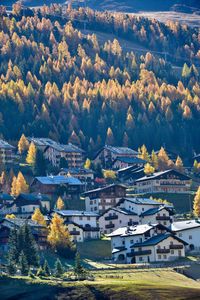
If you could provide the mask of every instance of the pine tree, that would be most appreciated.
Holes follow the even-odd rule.
[[[81,263],[80,255],[79,252],[76,252],[75,261],[74,271],[75,275],[79,278],[83,276],[84,276],[85,272],[85,271]]]
[[[56,204],[56,208],[59,210],[63,210],[65,207],[65,205],[63,200],[60,196],[57,200]]]
[[[23,133],[18,143],[18,150],[20,154],[22,154],[27,151],[29,147],[29,143],[24,134]]]
[[[146,164],[145,164],[144,168],[144,172],[146,175],[150,175],[154,173],[155,170],[154,167],[153,167],[148,163]]]
[[[56,277],[60,277],[64,272],[61,262],[58,258],[55,263],[55,275]]]
[[[37,149],[36,152],[35,162],[34,169],[34,174],[36,175],[45,176],[46,174],[46,161],[44,157],[43,152],[41,150]]]
[[[175,167],[178,171],[183,172],[184,170],[182,159],[181,160],[180,156],[178,156],[175,163]]]
[[[31,218],[31,219],[39,224],[45,226],[46,228],[46,224],[47,225],[44,217],[39,208],[36,208]]]
[[[59,215],[55,213],[51,221],[49,233],[47,239],[49,243],[52,248],[57,250],[59,254],[64,256],[73,257],[75,251],[75,247],[71,240],[72,240],[71,236],[65,224],[64,225],[64,220]]]
[[[25,276],[27,276],[29,271],[29,267],[28,264],[27,259],[23,251],[20,253],[19,259],[19,263],[21,271],[21,274]]]
[[[29,147],[28,152],[26,159],[26,161],[30,166],[35,167],[36,159],[36,154],[37,150],[33,142],[32,141]]]
[[[196,195],[194,199],[193,210],[194,215],[199,218],[200,216],[200,187],[199,187],[196,193]]]
[[[19,195],[21,193],[28,193],[29,191],[29,187],[22,173],[20,172],[19,172],[17,177],[15,185],[16,185],[15,194],[15,195]]]
[[[50,276],[51,275],[51,271],[47,261],[46,259],[43,266],[43,270],[46,276]]]
[[[8,243],[8,252],[7,257],[9,266],[16,265],[17,261],[18,261],[19,253],[18,237],[18,233],[16,229],[17,228],[15,228],[10,231]]]

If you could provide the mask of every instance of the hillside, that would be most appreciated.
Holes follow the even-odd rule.
[[[86,5],[94,9],[101,10],[108,10],[126,12],[150,11],[165,11],[172,10],[189,13],[200,12],[200,4],[198,0],[163,0],[165,1],[155,0],[150,1],[148,0],[86,0]],[[64,3],[67,1],[61,0],[22,0],[23,4],[29,6],[33,6],[48,5],[52,3]],[[10,5],[17,1],[15,0],[3,0],[0,2],[4,5]],[[77,5],[82,5],[82,1],[74,0],[72,1]]]

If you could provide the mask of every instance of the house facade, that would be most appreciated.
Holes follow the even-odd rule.
[[[177,236],[178,237],[184,240],[188,244],[186,248],[189,251],[193,251],[200,252],[200,222],[197,220],[187,220],[185,221],[181,221],[173,222],[171,225],[171,229]]]
[[[154,224],[158,223],[163,225],[167,227],[170,227],[173,221],[173,213],[174,215],[173,209],[165,205],[160,205],[159,207],[153,208],[148,210],[144,212],[140,215],[140,223],[143,224]]]
[[[100,165],[104,168],[111,168],[113,163],[118,157],[122,158],[130,158],[137,157],[138,154],[139,153],[127,147],[115,147],[107,145],[106,145],[101,149],[100,149],[93,160],[95,164],[102,164]]]
[[[187,243],[182,240],[175,235],[166,227],[160,224],[151,225],[147,224],[142,225],[138,225],[127,227],[122,227],[108,235],[111,239],[112,257],[114,261],[125,263],[144,263],[163,262],[171,261],[177,259],[181,257],[185,257],[185,247]]]
[[[84,193],[83,195],[85,198],[86,211],[95,212],[100,214],[107,210],[108,209],[115,206],[122,197],[125,197],[126,193],[126,187],[122,185],[118,184],[114,184],[101,188],[95,189]]]
[[[58,214],[64,219],[69,231],[73,238],[74,243],[75,242],[82,242],[86,240],[95,239],[99,239],[100,237],[100,229],[97,222],[98,216],[98,214],[85,211],[67,210],[54,210],[54,212]]]
[[[86,190],[87,189],[91,189],[94,185],[94,174],[93,170],[89,169],[81,168],[64,168],[62,169],[61,169],[58,175],[65,176],[71,176],[80,180],[83,184]]]
[[[14,147],[5,141],[0,139],[0,163],[3,164],[12,164],[14,163],[16,158],[15,151],[15,147]]]
[[[190,189],[191,183],[191,179],[190,177],[175,170],[170,169],[172,170],[168,170],[161,172],[157,172],[149,176],[145,176],[136,180],[135,182],[136,188],[137,193],[158,193],[162,192],[167,193],[185,193],[189,191]]]
[[[146,162],[146,161],[141,159],[137,157],[127,157],[119,156],[113,161],[112,165],[112,169],[115,170],[117,170],[127,168],[130,166],[132,166],[136,168],[141,167],[143,167]]]

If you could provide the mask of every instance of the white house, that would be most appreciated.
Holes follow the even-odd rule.
[[[99,227],[97,223],[98,214],[85,211],[69,210],[54,210],[54,211],[65,219],[65,224],[67,225],[68,229],[73,237],[74,242],[75,241],[82,242],[85,240],[92,239],[99,239],[100,237],[100,231]]]
[[[159,223],[167,227],[169,227],[173,221],[173,210],[171,207],[164,205],[161,204],[159,207],[152,208],[145,211],[140,215],[140,220],[141,224],[146,224],[150,223],[152,224]]]
[[[191,250],[200,251],[200,222],[196,220],[185,220],[187,221],[183,221],[173,222],[171,225],[171,229],[177,236],[178,237],[182,239],[186,242],[188,243],[187,250]]]
[[[116,206],[116,207],[111,208],[104,212],[99,218],[99,226],[102,233],[106,234],[110,233],[119,228],[125,226],[129,226],[139,224],[139,216],[135,213],[125,209]]]
[[[124,227],[120,228],[108,235],[111,239],[112,254],[112,258],[116,261],[120,261],[124,263],[143,263],[158,262],[174,260],[180,257],[185,257],[185,246],[187,243],[175,235],[166,227],[160,224],[151,225],[147,224],[142,225],[137,225],[128,227]]]

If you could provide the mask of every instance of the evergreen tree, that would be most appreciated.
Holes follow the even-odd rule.
[[[19,259],[19,263],[21,271],[21,274],[25,276],[27,276],[29,271],[29,267],[28,264],[27,259],[23,251],[20,253]]]
[[[41,150],[37,149],[36,151],[35,162],[34,169],[34,173],[35,175],[44,176],[46,175],[46,161],[44,157],[43,152]]]
[[[79,252],[76,252],[75,261],[74,271],[75,275],[79,278],[83,276],[84,276],[85,272],[85,270],[82,265],[81,262],[80,256]]]
[[[61,276],[64,272],[61,262],[58,258],[55,263],[55,276],[57,277],[61,277]]]
[[[199,218],[200,216],[200,186],[197,191],[194,199],[193,210],[194,215]]]
[[[51,275],[51,271],[47,261],[46,259],[43,266],[43,270],[46,276],[50,276]]]
[[[36,208],[31,218],[31,219],[39,224],[45,226],[46,228],[46,224],[47,225],[44,217],[39,208]]]
[[[18,150],[20,154],[22,154],[27,151],[29,147],[29,143],[24,134],[23,133],[18,143]]]
[[[36,154],[37,150],[33,142],[32,141],[29,147],[28,152],[26,159],[26,162],[31,166],[34,168],[36,163]]]
[[[16,265],[17,261],[18,263],[19,251],[18,237],[18,233],[16,229],[17,228],[15,228],[10,231],[8,243],[8,255],[7,253],[8,264],[11,266]]]

